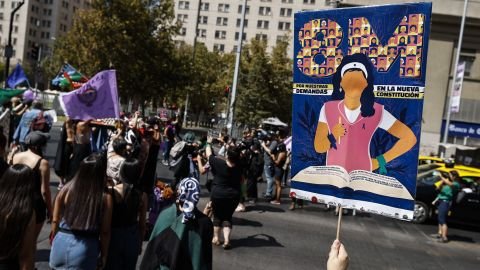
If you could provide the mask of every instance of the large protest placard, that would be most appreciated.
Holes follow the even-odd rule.
[[[294,35],[293,137],[292,146],[292,173],[291,196],[306,200],[360,210],[411,221],[413,214],[422,113],[431,12],[431,3],[404,4],[301,12],[295,14]]]
[[[117,86],[115,70],[107,70],[98,73],[84,84],[78,89],[68,93],[62,93],[59,100],[60,104],[66,115],[72,119],[85,120],[107,118],[119,118],[119,104]]]

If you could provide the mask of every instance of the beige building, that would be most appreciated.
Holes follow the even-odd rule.
[[[438,149],[438,144],[441,140],[441,127],[446,114],[446,106],[451,85],[455,61],[455,52],[457,47],[460,25],[464,2],[451,0],[433,0],[432,24],[429,48],[421,141],[421,152],[425,154]],[[466,25],[461,53],[461,59],[467,63],[460,107],[460,112],[451,114],[452,124],[450,128],[455,135],[449,136],[449,142],[480,147],[480,3],[476,1],[470,1],[467,14]],[[418,1],[386,0],[345,0],[341,1],[329,0],[252,0],[247,2],[247,11],[244,38],[247,41],[253,38],[268,40],[269,47],[274,46],[277,40],[287,35],[292,41],[293,17],[294,13],[303,10],[312,10],[350,6],[392,4],[404,2],[420,2]],[[235,51],[240,35],[240,23],[243,0],[202,0],[198,21],[198,42],[202,42],[211,50],[226,52]],[[175,10],[177,19],[183,22],[182,34],[175,39],[193,44],[199,0],[175,0]],[[468,134],[453,131],[461,131],[464,129],[476,132]]]
[[[80,9],[89,7],[91,0],[25,0],[23,6],[18,10],[13,19],[12,37],[13,53],[9,64],[14,65],[18,62],[25,64],[29,61],[34,62],[32,58],[32,51],[34,46],[38,46],[42,58],[51,54],[55,38],[59,37],[67,33],[73,24],[73,18],[76,11]],[[4,49],[8,42],[8,36],[11,11],[22,1],[0,0],[0,54],[4,57]]]

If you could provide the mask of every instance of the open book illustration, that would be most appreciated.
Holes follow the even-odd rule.
[[[299,182],[322,185],[328,185],[335,186],[339,188],[349,188],[355,191],[364,191],[384,196],[398,198],[398,199],[415,200],[402,183],[392,177],[381,175],[367,171],[361,170],[354,170],[349,173],[343,168],[339,166],[311,166],[302,170],[293,177],[292,180]]]

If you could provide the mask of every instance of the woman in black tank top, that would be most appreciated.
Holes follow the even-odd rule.
[[[34,176],[32,180],[34,183],[34,206],[36,217],[36,232],[37,238],[46,219],[51,219],[52,209],[50,186],[50,172],[48,160],[43,159],[42,153],[49,137],[47,134],[37,131],[32,131],[25,137],[25,143],[28,150],[17,154],[13,158],[13,164],[24,164],[30,167],[34,171]]]
[[[120,182],[116,185],[109,188],[113,199],[112,225],[112,231],[107,262],[105,269],[135,269],[139,253],[140,254],[146,227],[147,195],[137,188],[139,176],[141,173],[141,167],[140,163],[137,159],[129,158],[125,160],[120,168],[119,178]]]

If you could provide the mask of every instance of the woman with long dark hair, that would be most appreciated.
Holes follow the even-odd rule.
[[[106,163],[105,156],[100,154],[92,154],[81,162],[78,171],[71,181],[65,185],[56,197],[52,225],[52,233],[53,241],[50,256],[50,267],[57,269],[89,269],[104,268],[107,258],[110,237],[112,210],[112,199],[110,194],[104,192],[106,181]]]
[[[416,144],[417,140],[411,129],[388,112],[382,104],[375,102],[374,89],[374,74],[372,65],[367,56],[358,53],[351,55],[345,56],[333,77],[333,87],[332,100],[325,103],[320,112],[314,143],[315,150],[320,153],[327,153],[326,165],[335,165],[342,166],[348,172],[355,170],[377,171],[381,174],[387,174],[386,164],[410,150]],[[382,154],[372,158],[369,147],[371,139],[377,128],[383,129],[398,139],[391,149]]]
[[[36,232],[35,228],[36,218],[34,208],[34,196],[35,184],[32,180],[34,177],[34,172],[27,165],[17,164],[7,169],[0,181],[0,269],[34,269],[34,259],[36,243]]]
[[[239,163],[240,161],[240,154],[238,149],[234,146],[229,147],[227,151],[227,158],[226,160],[213,156],[211,145],[212,137],[207,138],[206,153],[214,178],[212,185],[211,198],[214,216],[213,220],[214,230],[214,236],[211,242],[215,245],[220,245],[219,235],[220,233],[220,228],[223,227],[224,242],[223,247],[225,249],[230,249],[230,236],[232,228],[232,216],[239,202],[241,194],[241,187],[242,169]]]
[[[25,144],[27,148],[27,151],[15,154],[13,158],[13,164],[24,164],[31,168],[34,172],[34,177],[31,178],[34,184],[35,189],[34,192],[34,205],[36,216],[36,237],[37,239],[45,220],[50,219],[51,221],[52,207],[50,185],[50,171],[49,162],[43,158],[43,148],[46,146],[49,136],[38,131],[31,131],[25,138]]]
[[[147,195],[138,188],[140,174],[142,169],[140,162],[136,159],[128,158],[121,164],[119,175],[119,183],[109,189],[113,202],[111,229],[111,237],[106,269],[135,269],[139,253],[140,254],[146,229],[146,215],[148,200]]]

